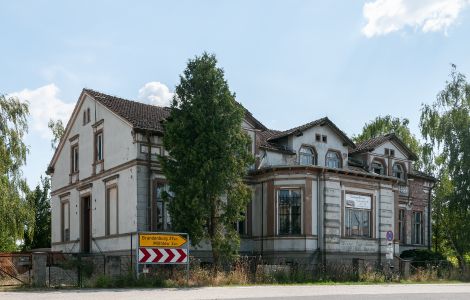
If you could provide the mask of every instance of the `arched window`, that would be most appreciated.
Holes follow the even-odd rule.
[[[299,164],[302,165],[316,165],[316,157],[315,153],[313,149],[308,147],[301,147],[299,151]]]
[[[326,157],[326,166],[332,168],[340,168],[341,166],[341,160],[340,156],[337,152],[333,151],[328,151]]]
[[[378,161],[374,161],[372,164],[372,171],[377,174],[381,175],[385,175],[385,169],[382,163]]]
[[[400,179],[404,180],[405,178],[405,173],[403,168],[401,164],[397,163],[395,163],[393,167],[393,176]]]

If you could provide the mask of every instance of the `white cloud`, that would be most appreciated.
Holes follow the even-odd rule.
[[[162,106],[169,106],[170,102],[173,97],[174,93],[170,91],[168,87],[164,84],[159,82],[153,81],[154,82],[149,82],[144,85],[140,90],[139,88],[139,93],[138,98],[142,101],[153,105]]]
[[[49,84],[33,90],[25,89],[21,91],[9,94],[9,96],[17,96],[20,100],[29,102],[30,120],[29,125],[29,129],[38,133],[39,133],[42,138],[49,140],[53,137],[47,125],[50,119],[63,121],[65,126],[74,108],[75,103],[67,103],[59,98],[59,88],[54,84]]]
[[[429,32],[446,31],[457,19],[461,11],[470,4],[470,0],[376,0],[376,1],[365,3],[363,7],[363,14],[368,23],[362,29],[362,33],[368,37],[378,36],[401,30],[408,27],[425,32]]]

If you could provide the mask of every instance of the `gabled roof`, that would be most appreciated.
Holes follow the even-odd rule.
[[[358,153],[373,151],[374,149],[388,141],[392,141],[394,142],[405,151],[409,158],[413,160],[417,160],[418,158],[416,154],[399,138],[397,137],[395,133],[390,133],[385,135],[380,136],[358,143],[356,148],[350,151],[351,154]]]
[[[83,91],[116,114],[123,118],[130,123],[133,128],[139,130],[148,130],[163,133],[164,130],[161,122],[169,116],[170,112],[169,107],[163,107],[152,105],[142,103],[113,96],[89,89],[84,89]]]
[[[273,141],[293,134],[301,132],[313,127],[318,126],[322,126],[327,125],[339,136],[347,143],[350,147],[355,148],[356,146],[352,140],[341,130],[327,117],[322,118],[291,129],[284,131],[278,133],[269,138],[268,141]]]

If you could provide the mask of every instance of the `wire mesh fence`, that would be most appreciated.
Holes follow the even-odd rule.
[[[8,286],[29,285],[31,282],[31,273],[32,261],[31,254],[27,253],[0,253],[0,286]]]

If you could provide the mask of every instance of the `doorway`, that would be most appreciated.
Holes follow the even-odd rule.
[[[81,252],[85,253],[89,253],[91,249],[91,212],[92,214],[91,205],[91,197],[92,196],[88,195],[81,198],[81,234],[80,238]]]

